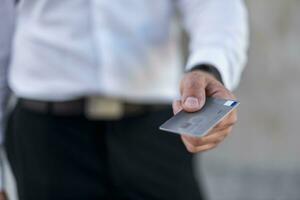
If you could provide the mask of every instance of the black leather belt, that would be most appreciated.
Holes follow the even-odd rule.
[[[42,101],[32,100],[20,98],[19,100],[18,98],[18,104],[22,107],[26,109],[40,113],[61,116],[68,116],[85,115],[86,102],[87,102],[85,98],[74,100],[59,102]],[[164,105],[144,105],[124,103],[123,105],[124,109],[124,115],[127,116],[145,113],[146,112],[160,110],[168,108],[170,106]]]
[[[85,100],[83,99],[74,100],[70,101],[57,102],[39,101],[35,100],[23,99],[22,98],[18,100],[19,105],[22,107],[35,112],[46,114],[63,115],[80,115],[84,113]]]

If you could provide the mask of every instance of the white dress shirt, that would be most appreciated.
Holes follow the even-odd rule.
[[[6,89],[6,81],[15,95],[20,97],[39,100],[50,100],[61,101],[89,95],[100,95],[118,98],[133,102],[171,102],[178,94],[180,77],[184,68],[189,69],[196,65],[204,63],[213,65],[218,69],[227,88],[232,89],[237,86],[246,58],[246,52],[248,40],[247,19],[247,14],[242,0],[111,0],[21,0],[17,10],[14,36],[12,42],[12,48],[10,52],[10,42],[13,19],[7,15],[13,12],[14,0],[1,0],[0,15],[0,103],[0,118],[2,117],[4,107],[2,102],[7,94]],[[182,24],[190,37],[189,54],[187,64],[183,63],[180,42],[180,28],[175,17],[176,9],[180,11]],[[11,56],[9,66],[7,59]]]

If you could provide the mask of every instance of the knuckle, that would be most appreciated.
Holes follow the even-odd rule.
[[[217,144],[223,141],[224,139],[223,135],[222,137],[217,138],[216,141]]]
[[[226,88],[222,85],[218,87],[219,89],[218,96],[226,99],[235,100],[235,98],[233,94]]]
[[[237,114],[235,112],[232,118],[232,123],[235,124],[238,120]]]
[[[196,146],[198,145],[198,139],[191,136],[186,136],[186,139],[191,145]]]
[[[185,86],[185,89],[195,91],[193,90],[198,90],[198,89],[203,87],[203,85],[200,81],[194,80],[190,81],[188,81]]]
[[[207,149],[213,149],[217,147],[218,145],[218,143],[214,143]]]
[[[230,122],[225,125],[223,126],[226,127],[227,129],[235,125],[236,122]]]
[[[197,153],[197,148],[194,146],[187,146],[187,150],[191,153]]]
[[[232,127],[228,127],[226,131],[224,133],[225,136],[229,135],[231,133],[233,128]]]
[[[229,91],[228,93],[228,91],[225,87],[220,93],[221,96],[226,99],[230,99],[231,100],[232,99],[232,95],[231,95]]]
[[[204,86],[204,80],[205,80],[202,75],[200,75],[197,73],[192,73],[190,74],[184,78],[184,86],[187,88],[192,88],[190,89],[202,87]]]
[[[201,79],[205,78],[204,73],[203,75],[203,71],[191,71],[193,72],[189,73],[190,78],[197,79]]]
[[[227,89],[218,81],[214,81],[210,83],[210,87],[212,88],[216,88],[221,91],[224,91],[222,90]]]
[[[201,150],[202,152],[207,151],[213,149],[218,145],[215,144],[211,144],[213,145],[210,145],[205,148],[204,148]]]
[[[220,135],[228,135],[230,133],[231,129],[232,128],[228,127],[226,128],[220,132]]]
[[[195,139],[193,144],[196,146],[202,145],[204,142],[205,141],[201,138],[197,138]]]

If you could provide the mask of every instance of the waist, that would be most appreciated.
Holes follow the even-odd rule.
[[[85,97],[77,99],[59,102],[53,101],[45,101],[35,100],[23,98],[19,98],[17,102],[18,102],[19,106],[31,111],[43,114],[47,114],[57,116],[84,116],[92,120],[116,120],[125,117],[133,116],[149,112],[157,111],[169,108],[170,106],[166,104],[140,104],[128,103],[117,99],[100,97]]]

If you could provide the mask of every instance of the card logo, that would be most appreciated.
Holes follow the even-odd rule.
[[[224,105],[227,106],[233,107],[238,103],[235,101],[229,100],[225,102]]]

